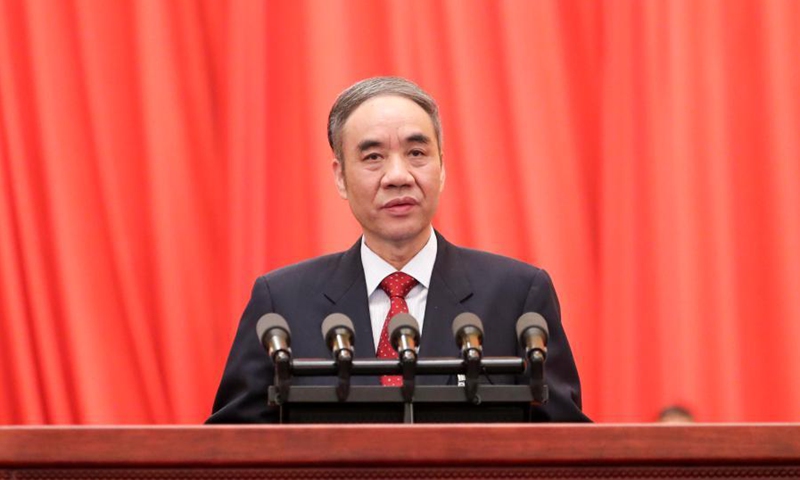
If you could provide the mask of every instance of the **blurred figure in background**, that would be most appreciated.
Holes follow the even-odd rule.
[[[661,410],[658,417],[658,423],[694,423],[695,420],[694,416],[688,408],[680,405],[670,405]]]

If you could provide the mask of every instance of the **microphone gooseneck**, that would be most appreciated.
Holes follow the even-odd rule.
[[[548,327],[545,319],[541,314],[533,312],[528,312],[519,317],[516,326],[517,337],[521,347],[525,349],[527,359],[532,360],[533,356],[540,357],[542,361],[546,359],[547,351],[547,344],[549,333]]]
[[[262,316],[258,321],[256,327],[256,332],[260,342],[264,346],[273,362],[288,360],[291,356],[291,332],[287,322],[281,315],[274,313],[269,313]]]
[[[354,325],[350,318],[343,314],[339,313],[333,313],[325,318],[321,326],[321,331],[326,344],[331,351],[333,356],[337,361],[352,358],[354,349],[355,342]]]

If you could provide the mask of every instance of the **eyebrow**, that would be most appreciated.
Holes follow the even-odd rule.
[[[419,143],[428,145],[432,143],[431,138],[421,133],[416,133],[418,134],[413,134],[407,137],[405,140],[408,143]]]
[[[357,147],[360,152],[363,152],[372,148],[382,146],[383,144],[381,141],[373,139],[366,139],[358,143]]]
[[[370,149],[377,147],[381,147],[385,144],[379,140],[373,139],[365,139],[358,143],[357,147],[360,153]],[[424,134],[420,133],[415,133],[417,134],[412,134],[405,138],[405,143],[416,143],[428,145],[432,143],[431,138]]]

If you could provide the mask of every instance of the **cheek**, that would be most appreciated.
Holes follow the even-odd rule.
[[[430,193],[437,193],[441,191],[443,186],[443,179],[440,172],[437,168],[436,171],[432,171],[426,172],[418,178],[418,182],[424,190]]]
[[[379,183],[377,180],[371,179],[369,175],[353,175],[352,177],[347,179],[347,188],[349,196],[355,197],[362,200],[368,199],[374,197],[377,191]]]

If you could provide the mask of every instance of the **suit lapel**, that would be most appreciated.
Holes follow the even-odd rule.
[[[426,307],[424,324],[420,347],[420,357],[460,357],[460,352],[453,338],[451,328],[452,321],[457,315],[466,311],[461,303],[472,295],[472,288],[468,280],[457,248],[445,240],[437,231],[437,255],[432,274]],[[343,254],[323,293],[332,304],[329,313],[344,313],[354,322],[356,342],[355,358],[375,358],[375,347],[372,333],[365,279],[361,261],[360,240]],[[426,375],[417,377],[418,384],[432,385],[449,383],[450,375]],[[379,384],[378,377],[368,376],[353,376],[352,384],[370,385]]]
[[[324,290],[324,294],[332,303],[329,313],[341,313],[346,315],[352,320],[355,330],[355,358],[375,358],[375,347],[373,339],[365,280],[360,251],[361,239],[352,247],[343,253],[338,265]],[[379,383],[377,377],[353,376],[351,382],[355,385],[373,385]]]
[[[420,357],[460,357],[460,352],[453,337],[451,327],[453,319],[459,314],[467,311],[461,303],[472,295],[472,288],[468,280],[457,248],[445,240],[437,231],[437,256],[432,274],[425,313],[420,349]],[[450,377],[446,375],[434,375],[417,377],[417,383],[431,385],[448,383]]]

